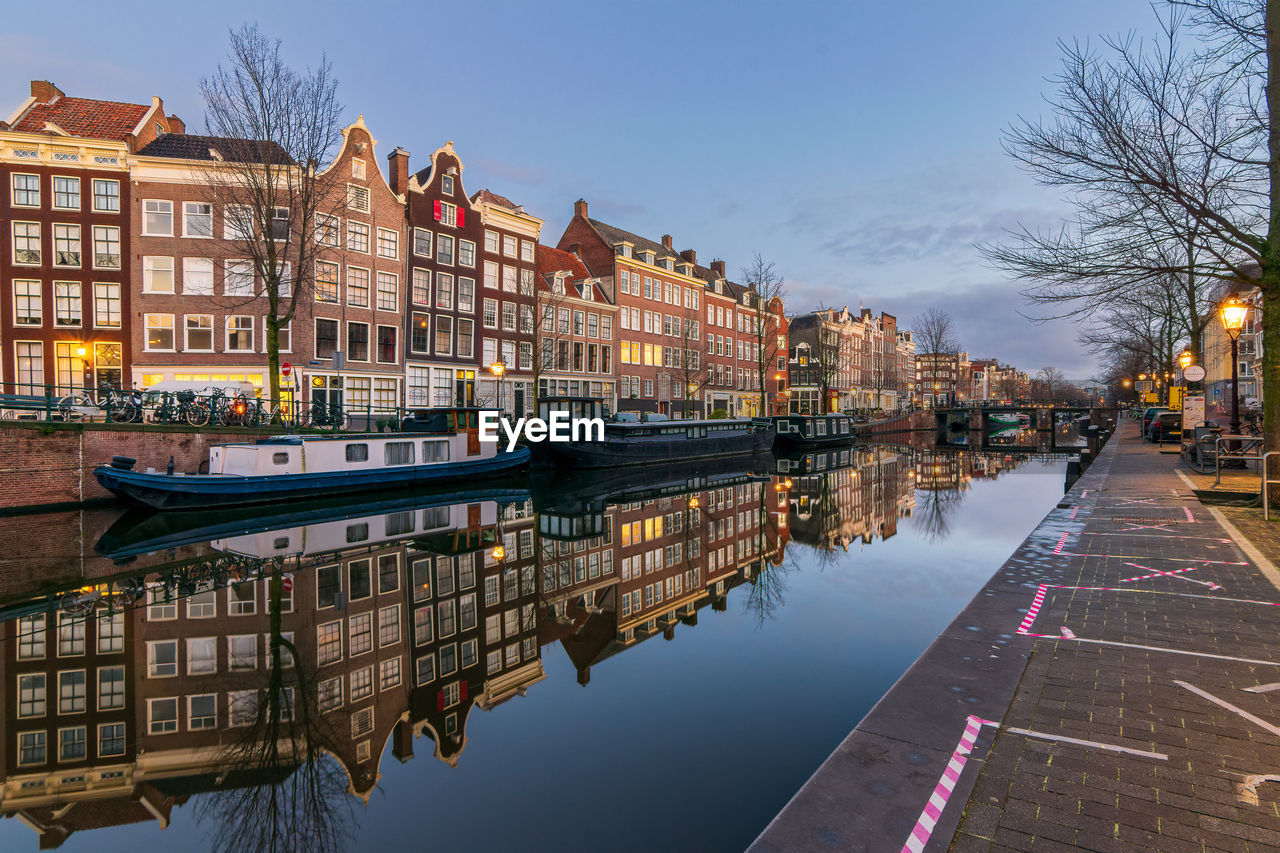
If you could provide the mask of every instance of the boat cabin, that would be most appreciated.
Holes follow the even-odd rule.
[[[424,439],[402,434],[352,434],[328,436],[285,436],[260,440],[257,444],[234,444],[216,445],[210,448],[208,473],[238,476],[262,476],[330,472],[349,472],[393,468],[398,466],[429,465],[461,460],[482,453],[477,436],[475,453],[471,452],[467,435],[448,435],[438,438]],[[495,445],[488,444],[491,456]]]
[[[611,416],[607,407],[601,399],[591,397],[556,396],[539,398],[537,405],[537,416],[544,421],[549,420],[552,412],[565,412],[573,419],[581,419],[596,418],[604,420],[608,420]]]
[[[791,414],[773,418],[779,437],[794,441],[809,442],[829,441],[852,436],[853,432],[853,422],[851,416],[840,414],[812,415]]]

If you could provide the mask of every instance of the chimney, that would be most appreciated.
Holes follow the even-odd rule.
[[[726,278],[725,269],[725,262],[720,259],[714,259],[710,265],[710,269],[720,278]]]
[[[392,191],[398,195],[405,195],[407,188],[409,175],[408,168],[410,153],[401,147],[397,147],[388,155],[389,167],[389,185]]]
[[[584,219],[588,218],[588,204],[584,199],[580,198],[574,202],[575,217],[579,217]]]
[[[688,249],[680,252],[680,257],[689,263],[696,265],[696,251],[692,249]]]
[[[666,234],[662,236],[661,240],[663,247],[669,251],[673,251],[672,246],[672,238],[670,234]]]
[[[30,88],[31,96],[41,103],[50,103],[60,97],[64,97],[64,93],[49,81],[40,81],[34,80],[30,82]]]
[[[179,134],[185,134],[185,124],[177,115],[171,115],[167,117],[167,121],[170,133]]]

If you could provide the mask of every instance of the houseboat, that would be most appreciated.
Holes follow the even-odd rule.
[[[543,442],[535,445],[541,462],[580,468],[598,468],[638,464],[678,462],[684,460],[767,452],[772,446],[776,434],[772,422],[766,418],[744,419],[671,420],[662,415],[622,413],[608,419],[602,401],[588,398],[546,398],[538,403],[538,416],[548,420],[552,412],[566,411],[576,418],[601,418],[603,422],[603,439],[589,433],[590,439],[565,442]]]
[[[499,443],[479,441],[478,409],[461,408],[424,412],[409,432],[397,433],[275,436],[252,443],[214,445],[210,448],[207,473],[185,474],[172,471],[136,471],[135,460],[119,456],[93,470],[101,486],[125,500],[158,509],[188,509],[268,503],[282,500],[449,483],[510,473],[527,465],[530,451],[521,447],[506,453]]]
[[[851,416],[840,414],[788,414],[771,418],[777,430],[776,442],[781,446],[814,446],[826,444],[849,443],[854,436],[853,423]]]

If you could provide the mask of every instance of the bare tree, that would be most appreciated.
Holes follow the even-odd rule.
[[[922,355],[932,356],[933,374],[937,385],[937,372],[944,362],[951,362],[949,392],[955,393],[959,370],[958,356],[959,352],[959,344],[952,318],[949,313],[934,306],[915,316],[912,321],[917,348],[917,365]],[[917,367],[917,382],[920,371]]]
[[[1065,384],[1065,375],[1057,367],[1047,366],[1040,369],[1038,379],[1046,402],[1052,402],[1057,399],[1057,395]]]
[[[532,343],[533,349],[532,376],[535,404],[541,397],[541,380],[546,372],[558,370],[567,372],[572,364],[569,342],[571,335],[571,312],[567,289],[572,286],[565,280],[553,278],[536,291],[533,312]]]
[[[272,401],[280,400],[279,331],[290,323],[301,305],[308,305],[315,286],[315,260],[326,244],[338,244],[336,212],[345,202],[340,176],[321,169],[331,158],[340,137],[342,108],[336,97],[337,83],[330,64],[323,56],[317,68],[299,74],[281,57],[281,41],[269,39],[252,24],[231,32],[227,62],[200,83],[208,134],[223,138],[218,155],[203,169],[203,176],[225,218],[224,229],[232,256],[249,260],[260,290],[250,283],[244,296],[265,299],[266,344]]]
[[[671,378],[673,402],[677,388],[684,402],[684,417],[690,417],[690,409],[697,411],[694,401],[699,393],[709,384],[712,378],[711,368],[702,350],[699,315],[694,309],[686,309],[683,315],[673,316],[673,323],[679,323],[679,329],[675,329],[678,344],[671,353],[673,360],[669,361],[664,357],[664,372]]]
[[[752,344],[759,394],[759,415],[764,416],[769,414],[768,403],[769,382],[775,371],[777,357],[781,349],[778,343],[780,329],[778,320],[782,315],[782,304],[785,297],[785,283],[783,277],[776,272],[774,263],[765,261],[758,251],[753,256],[751,263],[741,270],[745,284],[752,290],[751,304],[746,306],[752,321],[750,340]]]
[[[1187,317],[1203,315],[1198,286],[1205,280],[1240,282],[1260,288],[1263,304],[1263,394],[1273,401],[1280,400],[1280,177],[1280,126],[1272,120],[1280,101],[1280,4],[1259,0],[1176,0],[1166,5],[1159,40],[1147,44],[1134,37],[1104,39],[1099,51],[1077,43],[1063,46],[1063,65],[1050,121],[1021,120],[1008,134],[1005,149],[1042,183],[1065,189],[1076,211],[1072,220],[1056,233],[1019,231],[1010,245],[986,247],[988,256],[999,266],[1030,283],[1023,293],[1062,316],[1086,316],[1145,283],[1182,286]],[[1266,406],[1264,430],[1268,449],[1280,449],[1280,406]]]

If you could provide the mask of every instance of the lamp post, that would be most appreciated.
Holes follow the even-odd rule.
[[[690,406],[693,396],[698,391],[698,384],[694,382],[689,382],[686,387],[685,418],[689,417]]]
[[[1220,321],[1231,342],[1231,383],[1232,387],[1231,402],[1231,416],[1230,427],[1233,434],[1239,434],[1241,425],[1239,414],[1238,373],[1238,338],[1245,327],[1249,306],[1232,294],[1219,308]]]
[[[496,379],[498,384],[498,396],[497,403],[500,410],[504,410],[504,388],[503,377],[505,370],[505,364],[501,361],[495,361],[489,367],[490,371]]]

